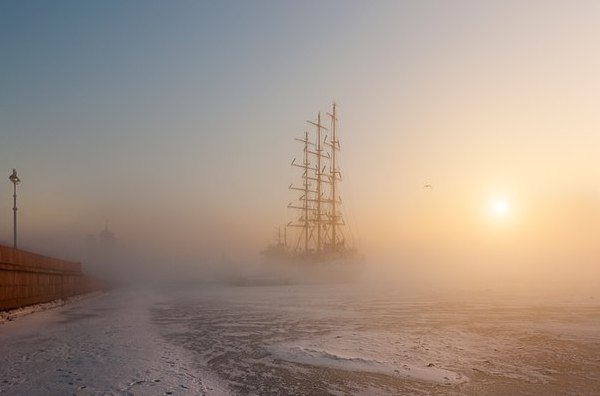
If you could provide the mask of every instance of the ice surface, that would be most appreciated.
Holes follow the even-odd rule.
[[[447,385],[465,382],[469,379],[465,375],[442,368],[437,367],[434,363],[422,361],[417,354],[412,354],[406,349],[397,347],[397,337],[387,333],[342,333],[289,343],[273,344],[269,349],[276,358],[289,361],[352,371],[359,371],[377,373]]]
[[[463,293],[455,295],[408,295],[391,290],[364,290],[351,286],[300,286],[206,289],[176,296],[167,304],[152,311],[161,322],[164,336],[176,344],[195,352],[197,365],[227,381],[232,392],[243,394],[458,394],[464,395],[549,394],[594,394],[600,391],[600,338],[600,305],[594,300],[561,301],[525,296]]]
[[[397,290],[362,289],[352,285],[329,285],[262,287],[222,287],[199,285],[188,289],[158,291],[146,289],[116,291],[17,319],[0,325],[0,393],[14,395],[110,394],[305,395],[417,395],[600,394],[600,305],[595,298],[566,300],[480,293],[444,295],[438,293],[410,295]]]
[[[156,295],[137,291],[127,293],[117,292],[86,299],[51,310],[34,314],[0,325],[0,393],[16,395],[112,394],[116,395],[181,394],[197,395],[205,393],[198,374],[188,364],[189,359],[185,351],[169,344],[156,333],[149,321],[147,306],[160,302]]]

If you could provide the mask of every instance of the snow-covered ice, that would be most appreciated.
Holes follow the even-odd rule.
[[[191,369],[187,352],[170,344],[157,334],[150,322],[148,307],[159,302],[156,294],[138,291],[122,292],[118,291],[83,299],[51,310],[40,312],[0,325],[0,393],[11,395],[57,395],[74,394],[81,395],[112,394],[116,395],[181,394],[197,395],[204,393],[201,381],[195,371]]]
[[[196,352],[195,359],[198,365],[227,381],[230,389],[239,394],[458,394],[464,395],[549,394],[600,394],[600,303],[589,298],[568,301],[529,296],[481,294],[429,295],[410,295],[392,290],[375,291],[342,285],[301,286],[208,289],[188,294],[182,293],[168,304],[154,310],[154,315],[162,319],[164,335],[175,344]]]
[[[0,325],[0,392],[7,394],[120,394],[159,395],[168,394],[247,395],[370,395],[393,394],[426,395],[487,395],[528,394],[587,395],[600,394],[600,304],[595,296],[567,300],[484,293],[469,293],[449,295],[406,294],[396,290],[370,289],[347,285],[240,287],[198,285],[189,289],[152,291],[147,289],[114,291]]]

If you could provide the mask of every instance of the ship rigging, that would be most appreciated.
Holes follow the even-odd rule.
[[[342,202],[339,192],[339,183],[343,180],[339,165],[340,142],[338,138],[338,121],[336,105],[334,102],[331,112],[326,113],[329,123],[325,126],[319,112],[316,121],[307,121],[314,133],[305,132],[301,138],[295,138],[303,147],[301,159],[294,158],[290,165],[300,170],[300,182],[290,184],[289,189],[297,192],[298,196],[296,200],[288,204],[288,207],[296,212],[294,219],[285,225],[283,242],[281,238],[281,229],[279,229],[277,242],[262,253],[269,257],[280,257],[284,256],[317,261],[351,257],[356,255],[356,251],[346,237],[345,231],[347,227],[342,212]],[[288,229],[290,229],[291,243],[287,243]]]

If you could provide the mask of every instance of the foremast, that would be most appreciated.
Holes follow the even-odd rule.
[[[287,223],[287,227],[295,227],[301,230],[299,238],[294,248],[294,253],[309,252],[309,243],[311,238],[312,230],[311,218],[310,214],[311,208],[311,194],[316,193],[311,188],[311,178],[309,172],[312,171],[309,155],[310,154],[309,145],[311,145],[308,132],[306,131],[303,138],[295,138],[295,140],[303,143],[303,159],[301,163],[297,163],[295,157],[290,165],[302,169],[302,183],[300,187],[290,183],[289,189],[301,192],[300,196],[297,204],[291,203],[287,207],[301,211],[301,216],[294,222]]]

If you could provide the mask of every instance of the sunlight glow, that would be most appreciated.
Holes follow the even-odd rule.
[[[497,198],[493,200],[492,201],[491,206],[491,210],[494,215],[498,217],[505,217],[509,212],[509,205],[507,201],[503,198]]]

